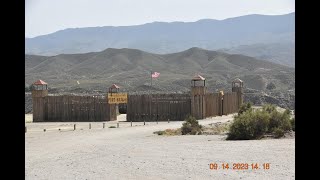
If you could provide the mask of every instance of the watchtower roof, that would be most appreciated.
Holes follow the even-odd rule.
[[[47,83],[40,79],[38,80],[37,81],[32,84],[34,85],[47,85]]]
[[[237,83],[242,83],[243,81],[241,79],[237,78],[232,82]]]
[[[118,85],[114,84],[109,88],[114,89],[119,89],[120,87]]]
[[[195,81],[204,81],[205,79],[205,78],[198,74],[199,75],[195,75],[192,80]]]

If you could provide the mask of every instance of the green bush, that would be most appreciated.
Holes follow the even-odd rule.
[[[290,111],[289,114],[286,111],[282,113],[277,111],[274,111],[270,113],[269,131],[269,132],[274,130],[272,129],[278,128],[282,129],[284,131],[288,131],[292,129],[292,127],[290,121]]]
[[[182,135],[190,134],[192,135],[201,134],[202,131],[202,127],[199,123],[194,117],[190,116],[188,116],[185,120],[185,121],[182,125],[181,131]]]
[[[269,114],[265,111],[261,110],[257,110],[255,111],[247,111],[241,114],[234,117],[234,120],[230,127],[227,139],[230,140],[244,140],[257,139],[261,137],[266,133],[268,129],[269,119]]]
[[[238,112],[238,116],[239,115],[247,111],[252,111],[252,106],[251,102],[247,102],[249,103],[243,103],[240,107]]]
[[[269,113],[273,113],[271,112],[277,111],[276,106],[272,104],[266,104],[265,105],[264,104],[262,108],[265,112],[266,111]]]
[[[288,109],[287,108],[284,112],[284,113],[289,115],[290,116],[291,115],[291,111]]]
[[[254,127],[255,125],[254,137],[259,138],[263,136],[268,130],[268,127],[270,116],[266,111],[256,110],[253,117]]]
[[[227,140],[241,140],[258,139],[262,137],[266,133],[273,133],[276,138],[282,137],[286,131],[294,130],[295,128],[294,122],[295,124],[294,117],[291,121],[290,118],[291,114],[290,110],[286,110],[282,112],[277,111],[276,105],[265,104],[262,109],[258,110],[248,110],[241,113],[235,116],[234,120],[230,126],[228,135]]]
[[[284,136],[284,134],[285,134],[283,129],[279,128],[275,128],[273,131],[275,139],[276,138],[280,138]]]
[[[295,131],[295,118],[292,118],[290,121],[292,128],[293,131]]]
[[[234,117],[234,121],[230,126],[229,132],[227,138],[227,140],[246,140],[253,139],[254,137],[254,127],[250,117],[249,113],[244,113],[242,114]]]

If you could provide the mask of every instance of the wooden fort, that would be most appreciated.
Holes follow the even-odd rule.
[[[232,83],[232,92],[208,92],[205,83],[205,78],[197,74],[191,81],[191,92],[184,94],[156,94],[128,95],[128,102],[126,106],[127,121],[131,121],[135,122],[140,121],[179,121],[184,120],[186,116],[191,115],[198,119],[203,119],[209,117],[226,115],[237,112],[243,101],[243,82],[239,79],[235,79]],[[48,84],[41,80],[37,80],[33,85],[32,95],[33,105],[33,122],[79,122],[110,121],[117,119],[118,104],[108,104],[107,96],[86,96],[64,95],[48,95]],[[118,93],[119,86],[113,85],[109,88],[109,93]]]

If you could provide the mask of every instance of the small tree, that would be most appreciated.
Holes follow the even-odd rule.
[[[269,113],[273,113],[271,112],[277,111],[276,106],[272,104],[267,104],[263,105],[263,109],[262,107],[263,110],[268,112]]]
[[[240,107],[238,112],[238,116],[239,115],[247,111],[252,111],[252,103],[250,102],[246,103],[243,103]]]
[[[182,135],[190,134],[192,135],[201,134],[202,132],[202,127],[199,123],[195,118],[196,117],[188,116],[185,120],[185,121],[182,125],[181,131]]]
[[[242,113],[235,116],[233,121],[230,126],[228,135],[227,140],[241,140],[258,139],[262,137],[266,133],[273,133],[276,138],[282,137],[286,132],[291,130],[291,129],[295,130],[294,122],[295,124],[294,117],[291,121],[290,117],[291,115],[291,110],[286,110],[283,112],[278,111],[275,105],[267,104],[260,109],[254,111],[250,110],[247,110]]]
[[[273,111],[272,113],[271,111],[270,117],[269,128],[269,132],[275,131],[273,130],[277,128],[284,130],[282,131],[288,131],[292,129],[292,127],[290,121],[290,113],[289,115],[286,111],[282,113],[277,111]]]
[[[242,114],[235,116],[233,122],[230,126],[230,131],[229,131],[227,139],[230,140],[243,140],[258,139],[263,136],[266,131],[267,133],[269,120],[269,114],[265,111],[261,110],[257,110],[255,111],[247,111]]]
[[[273,132],[275,138],[279,138],[284,136],[285,134],[284,130],[280,128],[275,128]]]

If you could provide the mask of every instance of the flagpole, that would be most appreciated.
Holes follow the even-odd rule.
[[[151,89],[152,87],[152,70],[151,72]]]

